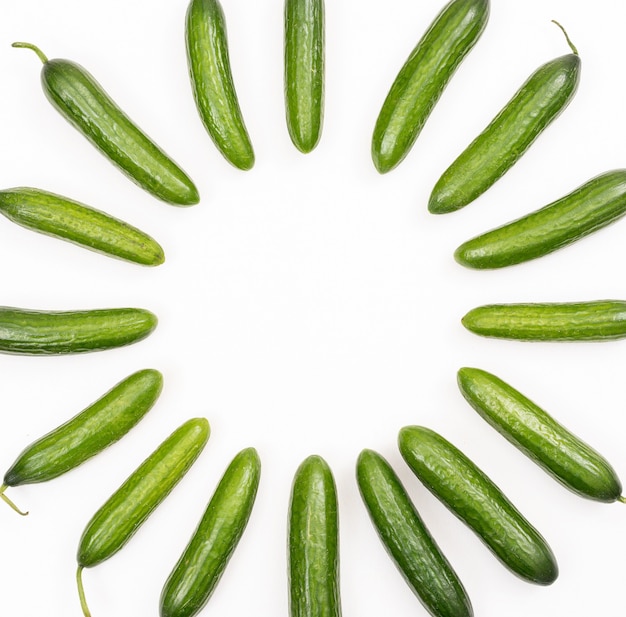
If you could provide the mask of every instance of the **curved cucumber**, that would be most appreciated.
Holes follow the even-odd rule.
[[[293,143],[300,151],[307,153],[313,150],[319,142],[323,118],[324,92],[324,0],[285,0],[284,15],[284,72],[286,115],[288,131]]]
[[[289,509],[288,567],[289,585],[289,609],[291,617],[340,617],[341,613],[339,582],[338,518],[336,489],[333,476],[326,462],[320,456],[310,456],[297,468],[292,487]]]
[[[470,240],[458,247],[454,255],[457,262],[468,267],[481,269],[500,268],[528,261],[546,255],[604,227],[626,214],[626,170],[619,169],[597,176],[564,197],[534,212]]]
[[[429,27],[411,53],[395,79],[379,113],[372,137],[371,152],[374,165],[380,173],[386,173],[398,165],[407,155],[452,76],[466,55],[473,47],[484,30],[488,19],[490,7],[489,0],[452,0],[442,10]]]
[[[19,225],[43,234],[66,240],[89,249],[118,258],[144,265],[155,266],[164,262],[163,248],[151,237],[134,227],[103,212],[56,194],[33,188],[21,187],[0,191],[0,213]]]
[[[626,337],[626,302],[617,300],[596,301],[565,303],[530,303],[485,305],[471,310],[462,319],[462,324],[470,331],[482,336],[530,341],[599,341],[619,339]]]
[[[513,505],[487,475],[452,444],[430,429],[417,426],[409,426],[401,429],[399,436],[399,445],[402,456],[421,482],[459,518],[473,530],[500,561],[514,573],[527,581],[543,585],[551,584],[558,577],[558,568],[552,552],[544,539]]]
[[[605,458],[556,421],[542,409],[508,384],[494,375],[480,369],[464,367],[458,371],[458,384],[462,394],[477,413],[501,434],[567,488],[584,497],[603,502],[623,501],[621,483],[615,471]]]
[[[78,130],[100,151],[138,185],[160,199],[171,204],[185,206],[198,203],[199,197],[196,187],[187,175],[122,111],[90,73],[77,63],[63,59],[49,59],[33,44],[18,42],[12,46],[32,49],[43,62],[41,77],[42,85],[47,98],[66,120]]]
[[[473,611],[469,599],[459,579],[427,529],[396,474],[384,458],[372,450],[363,450],[357,459],[357,478],[359,489],[372,521],[385,548],[412,590],[432,617],[472,617]]]
[[[533,73],[478,137],[466,148],[442,175],[434,187],[429,200],[428,208],[431,213],[439,214],[455,211],[474,201],[508,171],[547,127],[569,104],[578,86],[581,63],[577,52],[569,40],[572,52],[544,64]]]
[[[160,617],[192,617],[201,611],[208,601],[220,579],[247,525],[256,496],[260,477],[260,461],[255,448],[247,448],[238,453],[228,467],[206,509],[191,539],[164,585],[160,600]]]
[[[218,0],[191,0],[186,14],[186,46],[188,63],[195,102],[202,122],[217,148],[230,163],[239,169],[248,170],[253,167],[255,159],[253,149],[242,116],[232,77],[228,50],[225,17],[221,6]]]

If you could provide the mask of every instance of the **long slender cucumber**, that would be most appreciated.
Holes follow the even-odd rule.
[[[387,461],[376,452],[366,449],[361,452],[357,461],[357,479],[360,492],[374,526],[385,548],[409,586],[432,617],[472,617],[473,612],[469,598],[457,575],[429,532],[399,479]]]
[[[456,516],[471,528],[499,560],[514,573],[523,579],[541,585],[550,585],[558,576],[557,563],[551,550],[543,537],[523,516],[486,474],[481,470],[462,452],[436,432],[420,426],[409,426],[401,429],[399,436],[399,448],[404,459],[422,483]]]
[[[63,59],[48,59],[38,47],[29,43],[17,42],[12,46],[33,50],[43,63],[41,74],[42,87],[47,98],[63,117],[89,140],[92,144],[133,181],[156,197],[173,205],[186,206],[198,203],[199,197],[197,189],[187,174],[128,117],[89,72],[77,63]]]
[[[447,85],[460,64],[479,39],[487,24],[490,8],[490,0],[453,0],[448,2],[431,24],[411,53],[396,77],[378,115],[372,137],[371,152],[375,167],[382,174],[393,169],[406,157]]]
[[[211,597],[247,525],[255,500],[260,479],[261,463],[255,448],[247,448],[238,453],[228,467],[218,485],[194,533],[164,585],[160,599],[160,617],[191,617],[199,613]]]

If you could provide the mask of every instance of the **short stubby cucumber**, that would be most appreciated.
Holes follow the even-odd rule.
[[[498,377],[481,369],[465,367],[458,371],[457,379],[461,393],[475,411],[509,441],[562,484],[579,495],[593,500],[610,503],[625,500],[621,495],[622,485],[615,471],[605,458],[577,437],[532,401]]]
[[[228,467],[218,485],[194,533],[164,585],[160,600],[160,617],[192,617],[200,612],[209,600],[245,530],[254,504],[259,483],[261,466],[259,456],[254,448],[247,448],[238,453]]]
[[[360,492],[374,526],[384,546],[409,586],[432,617],[472,617],[473,611],[465,589],[423,522],[414,505],[393,469],[381,455],[367,448],[361,452],[357,461],[357,480]]]
[[[602,174],[590,180],[567,195],[538,210],[500,227],[471,239],[457,248],[454,255],[458,263],[471,268],[482,269],[500,268],[525,262],[545,255],[570,244],[615,221],[626,214],[626,170],[620,169]]]
[[[251,170],[255,161],[254,151],[245,125],[234,85],[230,63],[224,12],[218,0],[191,0],[187,10],[185,34],[188,64],[195,103],[204,126],[219,151],[234,166],[243,170]]]
[[[555,120],[571,101],[578,87],[581,63],[578,52],[565,35],[573,52],[557,58],[544,64],[533,73],[478,137],[466,148],[441,176],[433,189],[429,199],[428,208],[431,213],[440,214],[455,211],[469,204],[481,195],[509,170],[547,127]]]
[[[46,235],[62,239],[92,250],[111,256],[143,265],[155,266],[164,262],[164,253],[162,248],[153,238],[136,228],[105,213],[63,196],[34,188],[20,187],[0,191],[0,213],[19,225]]]
[[[558,568],[553,553],[543,537],[524,517],[487,475],[481,470],[462,452],[436,432],[421,426],[408,426],[401,429],[398,442],[401,453],[406,462],[419,479],[450,511],[471,528],[500,561],[514,573],[524,580],[541,585],[548,585],[554,582],[558,575]]]
[[[23,450],[6,472],[0,490],[0,497],[21,513],[4,493],[7,487],[49,481],[77,467],[123,437],[128,431],[136,425],[153,406],[161,392],[163,380],[161,373],[153,369],[146,369],[135,372],[116,385],[96,401],[72,418],[32,443]]]
[[[626,337],[626,301],[618,300],[598,300],[581,302],[491,304],[477,307],[469,311],[462,319],[462,324],[470,331],[481,336],[528,341],[607,341]]]
[[[433,109],[457,68],[479,39],[487,24],[490,8],[490,0],[451,0],[442,10],[431,24],[409,56],[394,81],[378,115],[372,138],[371,152],[374,165],[381,174],[393,169],[405,158],[415,142]]]
[[[90,73],[77,63],[63,59],[48,59],[39,48],[29,43],[17,42],[13,46],[33,50],[43,63],[41,78],[43,88],[47,98],[63,117],[89,140],[104,155],[138,185],[161,200],[174,205],[187,206],[198,203],[199,197],[197,189],[189,176],[125,114]]]

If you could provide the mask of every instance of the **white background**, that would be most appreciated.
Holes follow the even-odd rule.
[[[460,242],[556,199],[601,172],[626,165],[626,126],[624,77],[626,4],[616,0],[495,2],[485,34],[455,75],[408,158],[385,177],[375,171],[368,152],[375,118],[394,76],[443,2],[403,0],[327,2],[327,66],[325,126],[318,149],[304,156],[291,145],[285,125],[282,92],[282,1],[225,0],[233,74],[258,161],[251,172],[239,172],[223,160],[204,131],[195,110],[186,69],[183,32],[186,1],[145,0],[86,3],[82,0],[19,0],[0,7],[0,186],[34,186],[63,194],[116,215],[152,234],[164,246],[167,262],[154,270],[115,260],[0,221],[1,304],[38,309],[74,309],[136,305],[155,311],[161,323],[151,337],[131,347],[86,355],[45,358],[0,356],[0,468],[7,468],[24,446],[82,409],[131,372],[153,366],[164,373],[164,393],[153,410],[126,438],[83,466],[52,482],[9,489],[7,494],[31,513],[26,519],[0,507],[2,614],[80,616],[74,578],[76,548],[82,529],[95,510],[166,435],[187,418],[204,414],[212,424],[212,438],[195,466],[123,550],[83,576],[93,616],[157,616],[159,592],[228,462],[241,447],[256,446],[263,464],[261,487],[248,529],[205,613],[226,616],[287,615],[286,526],[289,491],[295,469],[308,454],[322,454],[335,472],[340,508],[343,615],[426,615],[383,550],[360,499],[354,477],[355,460],[361,448],[375,448],[393,464],[442,549],[457,570],[480,617],[621,615],[626,542],[624,506],[593,503],[570,494],[484,424],[463,400],[456,386],[456,369],[465,365],[491,370],[530,397],[605,455],[626,479],[625,342],[586,344],[533,344],[482,339],[463,330],[459,320],[468,309],[487,302],[588,300],[626,297],[626,220],[548,257],[500,271],[474,272],[457,265],[451,255]],[[560,564],[560,578],[547,589],[523,582],[504,569],[488,550],[414,479],[396,449],[397,431],[406,424],[423,424],[441,431],[480,465],[549,541]],[[437,217],[426,212],[427,195],[442,171],[540,64],[570,50],[551,19],[561,20],[582,54],[581,88],[569,107],[504,178],[464,211]],[[61,118],[41,93],[38,59],[31,51],[10,48],[15,39],[37,43],[48,56],[73,59],[88,69],[130,116],[189,172],[201,192],[201,204],[186,209],[162,204],[130,182]]]

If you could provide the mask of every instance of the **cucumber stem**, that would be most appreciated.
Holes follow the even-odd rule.
[[[46,56],[38,47],[33,44],[28,43],[24,42],[14,42],[11,47],[18,48],[23,48],[30,49],[35,52],[40,59],[44,64],[48,62],[48,58]]]
[[[558,21],[552,19],[552,23],[556,24],[561,30],[563,33],[570,48],[575,55],[579,55],[577,48],[574,45],[568,35],[565,29]]]
[[[91,617],[91,614],[87,604],[82,580],[82,576],[83,566],[79,566],[77,570],[76,577],[80,602],[84,617]]]
[[[23,516],[28,515],[28,512],[25,512],[19,509],[15,503],[6,496],[4,492],[9,486],[3,483],[0,487],[0,498],[11,507],[14,511]]]

